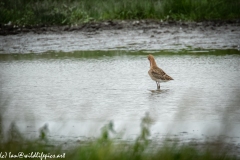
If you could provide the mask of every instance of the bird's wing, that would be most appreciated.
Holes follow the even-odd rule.
[[[158,79],[167,80],[173,80],[173,78],[172,78],[163,71],[162,69],[158,68],[153,68],[151,72],[154,77]]]

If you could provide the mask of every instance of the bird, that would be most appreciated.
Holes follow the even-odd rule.
[[[149,69],[148,73],[151,78],[151,79],[155,81],[157,85],[157,89],[160,90],[160,82],[166,82],[170,80],[173,80],[173,78],[166,74],[162,69],[158,67],[155,60],[153,55],[149,54],[148,57],[148,59],[150,63],[150,71]]]

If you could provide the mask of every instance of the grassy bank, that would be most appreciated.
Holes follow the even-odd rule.
[[[29,25],[46,24],[51,25],[55,24],[59,25],[83,23],[94,21],[125,19],[123,20],[132,19],[146,19],[179,20],[189,20],[193,21],[208,20],[225,20],[240,19],[240,4],[239,0],[130,0],[132,1],[126,0],[119,1],[111,0],[104,0],[100,1],[94,0],[83,0],[79,1],[75,0],[0,0],[0,24],[6,24],[8,23],[22,25]]]
[[[49,159],[54,159],[89,160],[157,160],[161,159],[166,160],[215,160],[220,159],[229,160],[240,159],[235,156],[229,154],[228,150],[222,148],[223,144],[214,142],[215,143],[214,147],[207,145],[199,147],[190,144],[179,144],[173,141],[169,142],[163,139],[160,146],[159,140],[149,140],[151,122],[151,118],[147,115],[142,119],[141,126],[141,131],[136,140],[128,141],[119,140],[119,135],[116,134],[114,130],[113,123],[110,123],[102,128],[102,132],[100,137],[92,140],[80,141],[76,146],[76,143],[67,145],[64,144],[56,144],[47,138],[48,130],[46,126],[45,126],[39,130],[39,138],[34,140],[32,139],[26,139],[18,130],[15,124],[13,122],[5,137],[4,134],[0,134],[0,156],[5,159],[11,159],[15,156],[15,159],[39,159]]]

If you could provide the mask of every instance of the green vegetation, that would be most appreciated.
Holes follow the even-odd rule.
[[[193,21],[210,20],[231,20],[240,18],[240,0],[130,0],[132,1],[126,0],[119,1],[111,0],[83,0],[79,1],[75,0],[0,0],[0,24],[6,24],[10,22],[13,24],[22,25],[40,25],[44,24],[51,25],[60,25],[84,23],[92,21],[131,19],[141,19],[176,20],[189,20]]]
[[[39,153],[38,157],[22,158],[23,159],[40,159],[41,154],[45,160],[45,156],[49,156],[54,155],[62,158],[51,158],[52,159],[65,159],[78,160],[76,159],[85,160],[147,160],[157,160],[161,159],[166,160],[210,160],[221,159],[228,160],[239,159],[235,156],[231,155],[225,150],[219,149],[222,147],[218,145],[214,149],[207,146],[199,148],[192,146],[188,144],[179,144],[175,141],[171,141],[171,143],[164,141],[161,145],[157,142],[151,141],[149,138],[150,132],[150,128],[152,121],[150,117],[146,113],[146,116],[142,119],[141,128],[141,132],[135,141],[125,141],[117,139],[120,136],[115,133],[113,123],[110,123],[102,128],[102,133],[100,137],[94,140],[82,141],[78,145],[74,144],[69,146],[59,145],[54,144],[48,139],[47,134],[48,130],[46,125],[40,129],[40,135],[39,139],[31,140],[24,138],[22,134],[17,129],[16,125],[12,124],[6,136],[2,133],[0,135],[0,156],[5,156],[4,159],[12,159],[9,155],[16,156],[22,155],[29,156],[34,156],[35,153]],[[20,157],[14,157],[17,159]],[[47,157],[46,157],[46,159],[51,159]],[[115,138],[110,138],[112,137],[117,137]],[[111,135],[118,135],[114,136]]]
[[[160,55],[167,56],[185,55],[198,56],[207,56],[212,55],[216,56],[233,55],[239,55],[240,51],[236,49],[219,50],[217,49],[213,50],[205,49],[191,49],[191,47],[188,51],[187,49],[175,51],[171,50],[164,50],[158,51],[152,50],[151,52],[145,51],[127,51],[123,50],[123,51],[119,50],[101,51],[77,51],[71,52],[51,51],[45,52],[41,54],[32,53],[24,54],[17,54],[19,53],[13,54],[0,54],[0,62],[3,61],[28,60],[32,60],[49,59],[47,60],[54,59],[67,59],[71,58],[78,59],[99,59],[109,57],[113,57],[120,56],[118,57],[125,56],[137,56],[135,55],[147,57],[148,54],[153,53],[154,53],[154,55],[162,56]]]

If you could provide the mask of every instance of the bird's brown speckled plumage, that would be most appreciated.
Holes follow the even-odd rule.
[[[148,59],[150,63],[150,71],[149,69],[148,73],[152,80],[156,81],[157,87],[157,89],[160,89],[160,82],[165,82],[171,80],[173,80],[173,78],[166,74],[162,69],[158,67],[153,56],[154,55],[149,54],[151,55],[148,55]]]

